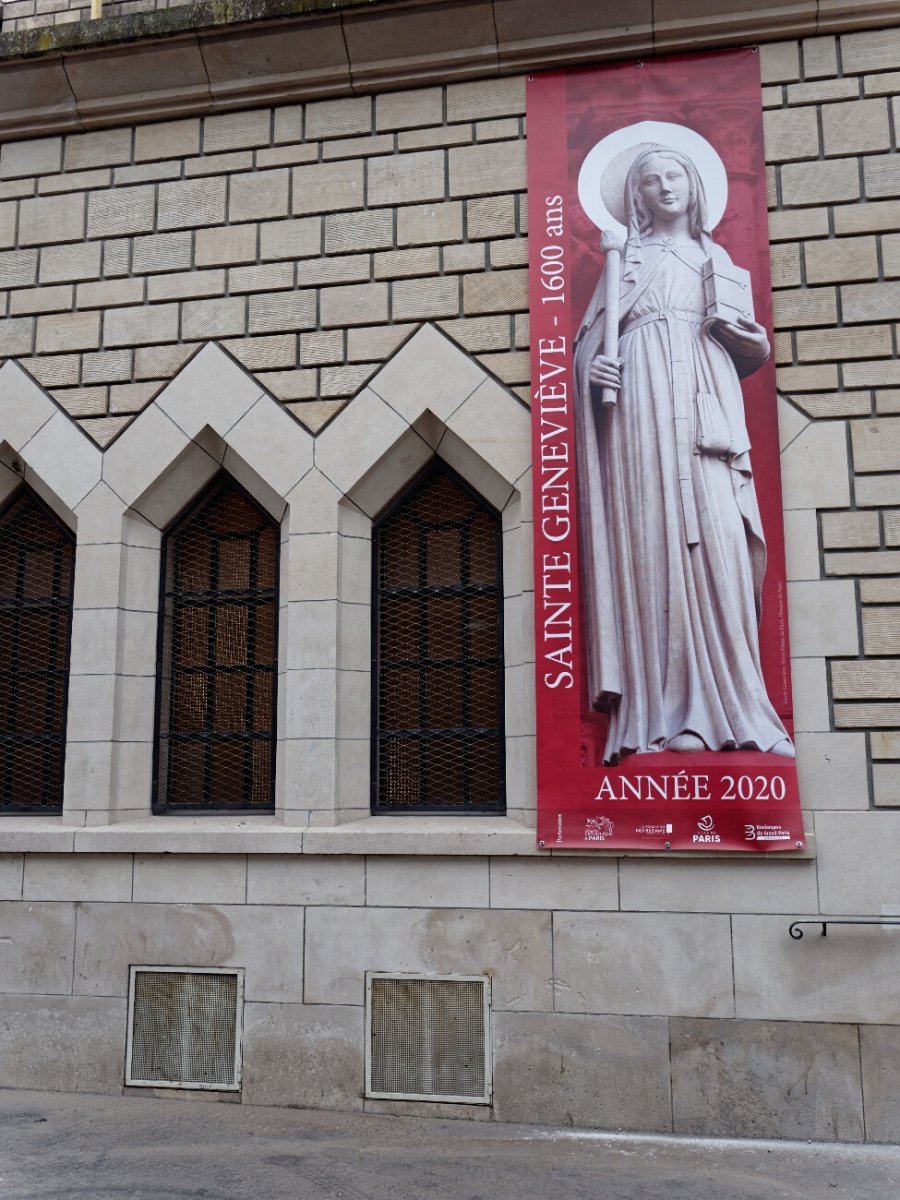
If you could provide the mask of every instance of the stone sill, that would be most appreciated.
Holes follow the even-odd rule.
[[[551,5],[524,0],[293,0],[200,0],[192,5],[0,35],[0,140],[22,139],[171,117],[500,76],[615,60],[891,26],[897,18],[896,0],[761,0],[755,7],[744,0],[635,0],[630,6],[596,5],[580,0],[557,0]]]
[[[59,818],[21,816],[0,818],[0,853],[274,854],[438,856],[653,858],[706,859],[815,860],[815,834],[808,832],[805,850],[787,852],[664,852],[649,850],[541,850],[536,844],[534,830],[509,817],[374,817],[335,826],[294,826],[282,824],[275,816],[238,819],[227,817],[162,817],[118,822],[111,825],[74,828]]]

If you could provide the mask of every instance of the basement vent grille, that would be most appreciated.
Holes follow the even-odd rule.
[[[367,1059],[367,1095],[372,1098],[407,1099],[488,1104],[491,1100],[489,1016],[490,1006],[490,979],[483,977],[448,977],[371,973],[367,975],[366,1039]]]
[[[132,967],[130,976],[126,1084],[143,1086],[224,1090],[240,1090],[241,1023],[243,996],[243,971],[200,968]]]

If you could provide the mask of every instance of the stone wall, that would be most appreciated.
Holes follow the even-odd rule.
[[[529,376],[525,220],[524,79],[515,79],[256,110],[3,145],[0,156],[0,275],[0,298],[8,318],[0,328],[0,354],[15,356],[102,445],[120,431],[206,339],[218,339],[314,432],[353,395],[422,320],[434,320],[505,382],[526,390]]]
[[[43,28],[91,19],[91,4],[82,0],[5,0],[0,9],[0,30],[4,33]],[[104,1],[102,16],[119,16],[134,13],[151,12],[175,6],[183,0],[108,0]]]
[[[533,846],[526,440],[518,406],[485,370],[528,399],[523,79],[462,83],[7,144],[0,151],[0,341],[93,438],[67,442],[68,419],[43,413],[27,437],[16,422],[38,390],[4,367],[1,414],[28,470],[59,491],[77,518],[84,592],[76,579],[79,748],[62,822],[20,818],[0,823],[1,1059],[10,1085],[115,1092],[122,1083],[129,964],[242,965],[247,972],[244,1100],[259,1103],[391,1108],[362,1098],[364,970],[488,973],[494,978],[495,1105],[490,1109],[421,1105],[420,1112],[695,1133],[896,1140],[900,1063],[896,929],[838,928],[793,942],[786,930],[794,917],[898,915],[900,705],[897,673],[900,480],[898,314],[897,31],[762,46],[798,761],[811,853],[768,861],[537,853]],[[367,820],[366,705],[345,681],[366,677],[366,520],[435,445],[505,508],[509,589],[511,814],[505,821]],[[177,505],[231,452],[290,509],[284,610],[288,703],[279,812],[267,823],[149,817],[154,612],[162,479]],[[205,386],[166,384],[208,338],[217,340],[305,426],[272,438],[286,418],[241,371],[208,348],[187,367]],[[132,501],[146,522],[127,546],[112,538]],[[430,331],[413,332],[432,320],[475,361]],[[308,463],[315,488],[291,490]],[[421,421],[430,404],[440,429]]]

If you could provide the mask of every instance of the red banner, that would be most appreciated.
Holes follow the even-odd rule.
[[[534,489],[538,808],[538,840],[543,848],[792,851],[805,845],[793,751],[780,476],[758,56],[748,49],[541,75],[529,80],[527,106]]]

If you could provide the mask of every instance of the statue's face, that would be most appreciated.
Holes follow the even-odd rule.
[[[642,165],[638,191],[647,210],[655,218],[659,217],[670,219],[687,213],[690,199],[690,181],[684,168],[677,160],[661,155],[653,155]]]

